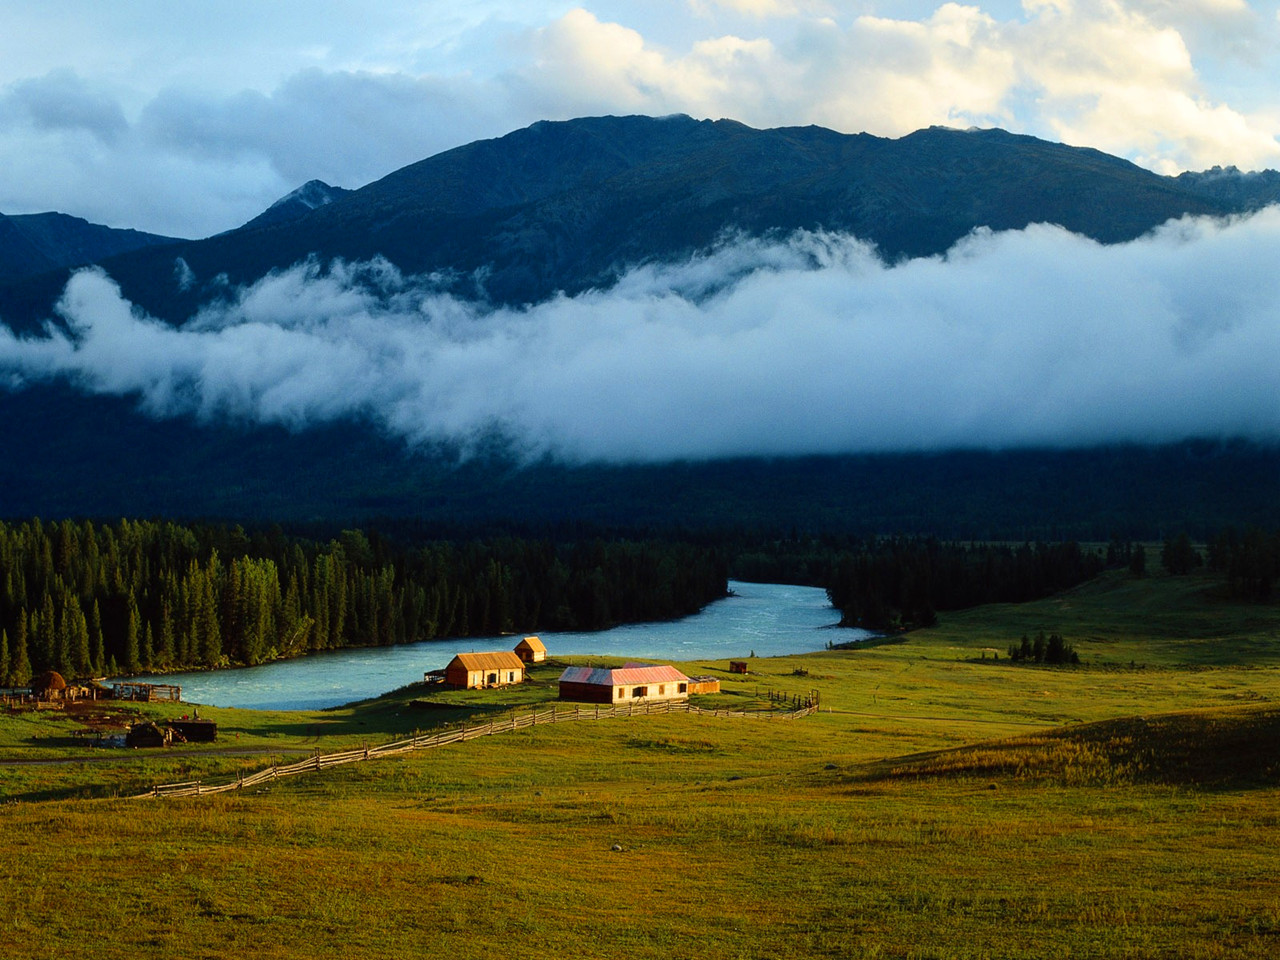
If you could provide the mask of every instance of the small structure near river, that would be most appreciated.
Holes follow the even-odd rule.
[[[525,663],[513,652],[505,651],[465,653],[456,655],[444,669],[445,681],[451,687],[467,689],[504,686],[521,683],[524,679]]]
[[[579,702],[616,704],[635,702],[681,700],[687,699],[689,691],[689,678],[671,665],[649,665],[630,663],[618,668],[568,667],[559,678],[559,699]]]

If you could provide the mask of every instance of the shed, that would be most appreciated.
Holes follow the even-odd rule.
[[[721,687],[719,678],[712,676],[700,676],[690,678],[688,691],[692,694],[708,694],[720,692]]]
[[[729,663],[729,672],[737,674],[748,674],[748,665],[747,661],[741,660],[731,660]]]
[[[541,662],[546,659],[547,649],[545,645],[538,636],[526,636],[514,647],[514,653],[526,664]]]
[[[559,695],[561,700],[595,703],[627,703],[632,702],[681,700],[688,699],[689,679],[671,665],[627,664],[619,668],[568,667],[559,678]]]
[[[503,686],[523,682],[525,665],[514,652],[506,651],[491,652],[465,653],[456,655],[445,668],[445,681],[450,686],[464,689]]]

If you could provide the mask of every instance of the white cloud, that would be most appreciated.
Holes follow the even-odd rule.
[[[340,418],[362,417],[413,443],[467,445],[499,428],[527,455],[549,453],[571,460],[639,461],[722,456],[1176,440],[1192,435],[1280,439],[1274,377],[1280,354],[1280,208],[1230,225],[1185,219],[1129,244],[1105,247],[1052,226],[970,237],[945,256],[886,267],[867,246],[847,237],[800,234],[783,243],[740,240],[685,263],[632,269],[612,290],[559,299],[523,310],[488,310],[436,293],[429,282],[403,277],[386,264],[340,267],[327,276],[306,265],[266,278],[178,330],[138,315],[106,275],[88,270],[70,281],[60,307],[70,331],[24,340],[0,333],[0,372],[5,380],[67,378],[94,392],[137,395],[152,414],[281,423],[296,428]]]

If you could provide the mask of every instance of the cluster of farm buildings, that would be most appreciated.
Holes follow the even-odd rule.
[[[686,699],[692,693],[711,693],[719,691],[719,680],[713,677],[689,678],[673,666],[629,663],[619,667],[567,667],[559,677],[559,696],[561,700],[591,703],[621,703]],[[528,666],[546,660],[547,648],[537,636],[524,637],[512,651],[492,651],[457,654],[436,677],[449,686],[460,689],[476,689],[507,686],[522,683]]]

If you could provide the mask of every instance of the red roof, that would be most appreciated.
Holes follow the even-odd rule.
[[[569,682],[608,686],[620,686],[670,682],[687,682],[688,678],[671,665],[652,665],[648,666],[629,664],[620,668],[569,667],[560,675],[559,682]]]

